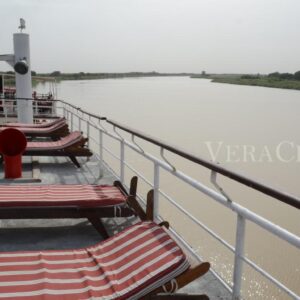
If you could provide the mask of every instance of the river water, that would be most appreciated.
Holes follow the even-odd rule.
[[[192,79],[185,77],[158,77],[156,78],[138,78],[74,81],[63,81],[58,84],[58,94],[60,99],[64,99],[87,110],[113,119],[194,153],[208,159],[217,161],[230,168],[300,197],[299,173],[300,169],[300,138],[299,131],[300,91],[222,84],[203,79]],[[300,251],[247,221],[245,252],[247,256],[300,295]],[[234,246],[236,219],[235,214],[162,171],[161,178],[161,189],[169,194],[196,217]],[[204,259],[211,262],[214,268],[231,284],[232,278],[233,257],[231,253],[167,204],[166,199],[160,197],[160,211],[195,248]],[[299,212],[295,209],[225,178],[219,177],[218,181],[231,199],[299,236],[300,226]],[[243,294],[245,298],[258,299],[289,299],[285,293],[279,291],[268,281],[245,265],[243,280]],[[172,155],[168,155],[169,160],[180,170],[212,187],[209,171]],[[153,166],[127,151],[126,156],[136,168],[143,172],[152,181]],[[149,151],[154,151],[150,145],[139,143]],[[42,91],[48,88],[40,84],[36,90]],[[142,185],[140,190],[143,194],[147,189]],[[131,176],[130,172],[126,170],[126,177]]]

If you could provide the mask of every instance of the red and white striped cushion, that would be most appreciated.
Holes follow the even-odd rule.
[[[43,128],[53,126],[53,125],[61,122],[61,121],[65,122],[65,118],[61,117],[63,118],[59,118],[49,121],[51,122],[46,122],[33,124],[21,123],[8,123],[1,125],[4,127],[21,127],[28,128],[26,127],[35,128]]]
[[[111,238],[92,247],[74,250],[18,252],[0,253],[0,299],[64,299],[68,300],[85,299],[137,299],[169,281],[186,270],[189,266],[184,253],[164,229],[152,222],[142,222],[128,228]]]
[[[65,126],[65,121],[61,121],[57,123],[56,123],[51,126],[47,127],[36,127],[38,128],[32,127],[12,127],[24,133],[25,134],[49,134]],[[12,128],[11,126],[7,126],[5,127],[0,127],[0,131],[5,129],[8,128]]]
[[[42,185],[38,186],[20,185],[14,185],[8,186],[4,185],[0,185],[0,207],[25,206],[78,206],[82,207],[111,206],[123,204],[126,202],[126,197],[116,186],[102,185]]]
[[[47,127],[36,127],[38,128],[32,127],[13,127],[23,132],[24,133],[45,133],[49,133],[49,134],[54,131],[59,129],[65,126],[65,121],[61,121]]]
[[[46,151],[51,150],[60,150],[72,145],[82,139],[82,135],[80,131],[75,131],[57,141],[41,142],[27,142],[26,152],[28,150],[42,150]]]

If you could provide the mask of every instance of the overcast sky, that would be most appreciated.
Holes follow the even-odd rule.
[[[200,72],[204,70],[208,72],[245,73],[295,72],[300,69],[300,0],[295,0],[0,0],[0,18],[1,22],[0,39],[0,54],[13,53],[12,34],[17,31],[20,16],[25,19],[27,25],[26,32],[30,33],[32,69],[38,72],[51,72],[55,70],[66,72],[117,72],[140,71],[179,72]],[[0,62],[0,70],[9,70],[5,63]]]

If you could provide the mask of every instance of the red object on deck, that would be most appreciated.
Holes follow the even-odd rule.
[[[20,178],[22,175],[22,154],[26,148],[27,142],[25,135],[20,131],[14,128],[6,128],[0,132],[0,152],[4,158],[4,164],[5,178],[11,178],[9,179]]]

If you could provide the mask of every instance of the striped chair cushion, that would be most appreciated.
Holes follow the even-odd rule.
[[[82,135],[80,131],[71,132],[68,136],[64,137],[57,141],[31,142],[27,142],[27,145],[26,150],[40,150],[42,151],[61,150],[67,147],[71,146],[82,139]]]
[[[103,185],[42,185],[38,186],[20,185],[14,185],[8,186],[4,185],[0,185],[0,207],[25,206],[79,206],[83,207],[110,206],[124,204],[126,200],[126,196],[115,186]]]
[[[61,121],[65,122],[65,118],[61,117],[63,118],[59,118],[49,121],[51,122],[45,122],[33,124],[21,123],[7,123],[1,126],[10,127],[21,127],[28,128],[26,127],[35,128],[43,128],[53,126],[53,125],[61,122]]]
[[[18,252],[0,253],[0,299],[64,299],[68,300],[83,299],[137,299],[169,281],[186,270],[189,265],[183,252],[164,229],[152,222],[142,222],[128,228],[116,235],[92,247],[74,250]]]
[[[41,133],[45,133],[43,134],[49,133],[50,135],[50,133],[59,129],[65,126],[65,121],[61,121],[59,122],[47,127],[13,127],[23,132],[24,133],[30,134],[31,133],[37,133],[35,134]]]

